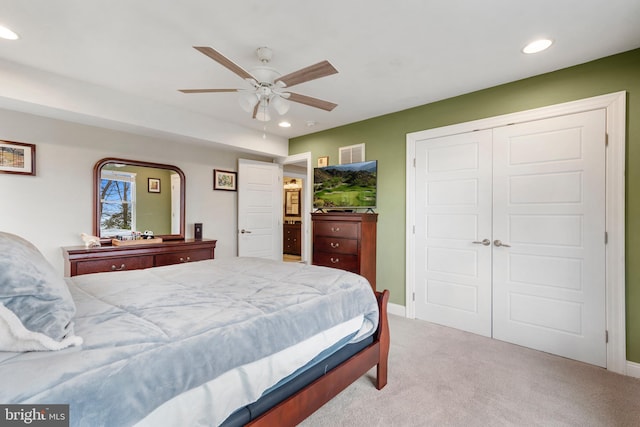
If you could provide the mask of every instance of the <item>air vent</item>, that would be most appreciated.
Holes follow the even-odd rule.
[[[339,164],[346,164],[365,161],[365,143],[342,147],[339,148]]]

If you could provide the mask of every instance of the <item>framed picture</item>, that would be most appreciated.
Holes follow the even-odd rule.
[[[213,190],[218,190],[237,191],[237,172],[214,169],[214,181]]]
[[[317,166],[319,167],[323,167],[328,166],[329,158],[328,156],[318,157]]]
[[[299,201],[300,194],[300,190],[287,190],[285,193],[285,216],[300,216],[300,199]]]
[[[148,192],[151,193],[160,193],[161,191],[161,184],[160,179],[156,178],[148,178]]]
[[[36,166],[35,159],[35,152],[36,148],[34,144],[30,144],[17,142],[0,140],[0,173],[5,173],[29,175],[35,175]]]

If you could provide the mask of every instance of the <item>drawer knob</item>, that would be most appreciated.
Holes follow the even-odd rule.
[[[331,227],[331,230],[334,232],[338,232],[340,231],[340,227]]]
[[[331,257],[330,259],[331,263],[335,263],[333,264],[339,263],[339,258],[335,258]]]
[[[330,246],[333,248],[337,248],[339,247],[339,243],[330,242]]]
[[[123,262],[119,268],[114,265],[111,266],[111,270],[114,271],[121,271],[126,269],[126,266]]]
[[[186,260],[182,257],[178,260],[182,263],[188,262],[190,261],[190,257],[189,258],[187,255]]]

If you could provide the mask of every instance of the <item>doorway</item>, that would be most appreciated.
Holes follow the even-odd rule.
[[[293,167],[289,165],[285,167],[283,179],[283,199],[284,203],[283,210],[283,261],[288,262],[302,262],[302,257],[303,237],[302,233],[303,213],[303,199],[305,175],[293,172]]]
[[[283,169],[283,222],[283,249],[282,260],[287,261],[310,263],[311,253],[311,239],[310,235],[311,225],[311,214],[313,190],[313,168],[311,164],[311,152],[306,152],[289,156],[281,161]],[[295,238],[297,241],[289,240]],[[287,248],[287,244],[292,245]]]

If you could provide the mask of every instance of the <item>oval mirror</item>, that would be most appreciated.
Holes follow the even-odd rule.
[[[185,238],[185,175],[177,166],[114,158],[106,158],[97,162],[94,168],[94,217],[93,221],[94,235],[104,240],[109,240],[118,236],[130,235],[132,231],[151,231],[155,237],[160,237],[164,240],[180,240]]]

